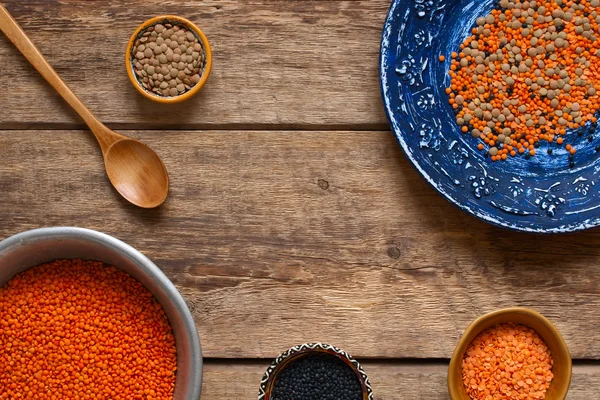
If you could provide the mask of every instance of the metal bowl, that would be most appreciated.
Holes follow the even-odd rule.
[[[145,256],[130,246],[108,235],[87,229],[66,227],[53,227],[33,230],[18,234],[0,242],[0,287],[4,286],[13,276],[29,268],[58,259],[71,259],[75,258],[101,261],[119,268],[139,281],[150,291],[162,306],[172,327],[177,347],[177,373],[173,400],[196,400],[200,398],[202,378],[202,361],[200,341],[194,320],[182,296],[159,268]]]

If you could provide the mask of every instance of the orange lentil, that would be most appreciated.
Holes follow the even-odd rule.
[[[175,382],[176,352],[174,337],[163,309],[144,286],[126,273],[99,262],[73,259],[56,261],[29,269],[10,280],[0,291],[0,320],[9,322],[0,326],[0,398],[71,399],[149,399],[172,400]]]
[[[446,61],[445,60],[445,56],[441,55],[439,57],[439,61],[442,62]]]
[[[465,389],[472,400],[540,399],[545,399],[545,393],[553,378],[552,368],[553,362],[549,349],[540,336],[532,328],[512,323],[506,323],[495,326],[484,331],[475,338],[465,353],[462,363],[462,378]]]

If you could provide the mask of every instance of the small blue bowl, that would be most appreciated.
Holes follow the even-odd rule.
[[[493,162],[475,147],[481,142],[460,132],[444,89],[449,86],[450,56],[470,33],[477,17],[487,15],[495,4],[493,0],[393,0],[383,31],[380,62],[381,89],[389,122],[405,154],[427,181],[445,197],[462,209],[490,223],[515,230],[545,233],[571,232],[600,225],[600,185],[595,183],[600,177],[600,135],[595,124],[567,133],[564,140],[578,149],[572,168],[565,148],[547,143],[541,143],[536,156],[529,159],[516,157],[506,162]],[[438,61],[441,54],[447,58],[445,62]],[[551,146],[553,155],[546,154]]]

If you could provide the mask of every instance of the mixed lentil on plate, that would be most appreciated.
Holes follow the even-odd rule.
[[[566,148],[572,163],[576,149],[562,139],[568,130],[575,130],[597,122],[596,114],[600,106],[600,41],[600,17],[599,0],[541,0],[537,1],[501,0],[489,14],[478,18],[470,36],[460,45],[460,49],[452,54],[449,74],[452,82],[446,91],[456,115],[456,121],[463,133],[469,133],[480,141],[478,148],[490,155],[492,161],[506,160],[521,155],[528,157],[535,156],[540,141],[546,141]]]

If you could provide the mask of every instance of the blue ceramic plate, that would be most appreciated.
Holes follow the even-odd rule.
[[[574,167],[570,167],[566,149],[546,143],[541,144],[534,158],[516,157],[506,162],[493,162],[475,147],[480,141],[460,132],[445,91],[449,84],[450,54],[455,51],[468,35],[477,17],[487,15],[495,3],[491,0],[393,0],[383,31],[380,66],[382,92],[388,118],[398,140],[406,155],[429,183],[448,199],[462,209],[488,222],[516,230],[550,233],[575,231],[600,225],[600,186],[595,183],[600,176],[600,153],[594,150],[600,143],[600,137],[595,126],[585,127],[578,131],[568,132],[564,140],[579,149],[574,158]],[[547,155],[548,146],[553,147],[553,155]],[[439,55],[445,55],[447,61],[439,62]]]

